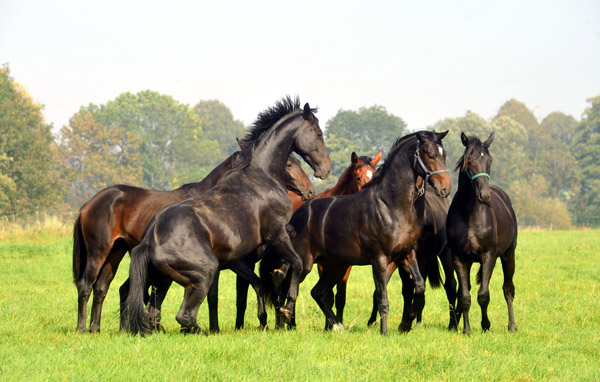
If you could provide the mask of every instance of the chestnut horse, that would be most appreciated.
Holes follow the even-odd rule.
[[[206,296],[219,267],[240,259],[264,244],[272,245],[291,265],[292,280],[288,292],[286,309],[294,310],[302,262],[290,241],[288,222],[292,212],[292,206],[285,189],[285,167],[288,156],[295,150],[314,170],[315,177],[324,178],[330,174],[330,162],[317,119],[308,103],[301,110],[298,99],[292,100],[288,97],[260,114],[248,135],[243,139],[239,163],[223,177],[219,183],[202,195],[164,208],[155,216],[154,221],[146,230],[140,244],[132,250],[130,272],[131,288],[123,307],[122,326],[133,333],[146,333],[150,325],[144,311],[144,291],[150,284],[157,287],[155,306],[158,311],[172,280],[183,286],[185,290],[183,302],[176,318],[184,332],[203,332],[196,320],[199,307]]]
[[[382,334],[387,334],[387,314],[389,307],[387,295],[387,283],[389,279],[388,264],[393,262],[408,272],[416,292],[411,313],[411,321],[402,323],[402,330],[409,330],[412,320],[422,305],[425,286],[417,265],[414,247],[422,229],[425,202],[421,192],[416,191],[415,184],[419,176],[427,180],[443,198],[449,195],[451,186],[445,163],[445,154],[441,141],[447,133],[423,131],[410,134],[396,141],[383,165],[379,168],[371,181],[364,186],[360,193],[311,200],[295,211],[290,222],[297,234],[291,243],[302,258],[304,268],[303,277],[311,271],[314,261],[323,265],[323,272],[311,293],[325,315],[330,326],[337,330],[343,330],[343,326],[331,309],[330,298],[332,288],[341,277],[335,270],[345,272],[347,266],[356,265],[372,265],[381,322],[380,330]],[[261,277],[265,282],[265,286],[272,287],[268,282],[275,252],[270,250],[261,263]],[[287,307],[281,307],[280,312],[289,321],[293,314]]]
[[[373,159],[366,156],[359,156],[354,152],[351,153],[351,163],[343,172],[335,186],[325,190],[314,197],[319,198],[337,195],[345,195],[360,191],[365,184],[370,181],[376,170],[376,166],[381,158],[381,152],[378,152]],[[245,312],[247,304],[247,292],[249,284],[247,280],[238,276],[236,282],[237,298],[236,302],[237,308],[236,325],[236,329],[243,329]],[[215,309],[211,315],[210,325],[211,331],[219,331],[216,303],[216,297],[211,295],[217,287],[213,286],[208,298],[209,305],[209,309]],[[289,264],[281,264],[281,267],[273,271],[273,275],[274,281],[277,286],[282,282],[289,267]],[[288,194],[293,204],[293,210],[295,210],[305,202],[295,194],[288,191]],[[246,258],[249,262],[258,260],[260,256],[256,255],[252,260],[251,256]],[[281,327],[281,316],[277,316],[276,323],[277,327]],[[215,282],[218,282],[218,274],[215,278]]]
[[[86,330],[87,303],[93,287],[93,300],[90,324],[90,332],[100,331],[100,324],[102,305],[111,282],[124,255],[140,242],[144,230],[155,213],[163,207],[203,193],[215,185],[237,160],[239,152],[236,152],[213,170],[209,175],[199,182],[184,185],[172,191],[159,191],[124,185],[114,185],[101,190],[83,205],[74,225],[73,266],[74,278],[78,291],[78,322],[77,329],[82,332]],[[299,161],[295,157],[289,156],[286,169],[286,183],[289,189],[301,194],[306,200],[314,195],[314,187],[302,169]]]
[[[494,138],[493,132],[483,144],[477,137],[468,137],[461,132],[461,140],[465,148],[465,152],[458,162],[456,168],[459,172],[458,188],[449,209],[446,228],[448,244],[452,253],[454,265],[459,282],[458,307],[463,316],[463,334],[470,334],[469,311],[471,302],[470,289],[470,270],[473,262],[482,263],[476,278],[480,285],[477,298],[482,314],[481,327],[485,331],[491,327],[487,312],[489,301],[489,283],[497,258],[500,257],[504,276],[503,290],[508,309],[508,331],[513,332],[517,330],[513,311],[514,287],[513,278],[515,267],[515,250],[517,243],[517,221],[508,195],[500,188],[489,184],[492,159],[489,148]]]

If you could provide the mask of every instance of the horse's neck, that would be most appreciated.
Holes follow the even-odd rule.
[[[353,192],[352,182],[353,182],[352,172],[354,167],[351,165],[343,172],[335,186],[331,190],[331,195],[345,195],[349,194]]]
[[[384,176],[379,185],[388,203],[396,208],[408,204],[413,204],[416,197],[416,182],[417,176],[411,160],[413,150],[403,150],[402,152],[398,152],[393,159],[394,162]]]
[[[297,126],[294,122],[295,118],[291,118],[278,126],[272,128],[260,141],[253,150],[250,166],[258,167],[266,173],[279,181],[285,186],[285,170],[287,159],[292,152],[294,135],[296,131]]]

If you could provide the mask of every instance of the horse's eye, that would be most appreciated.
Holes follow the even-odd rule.
[[[292,164],[291,163],[287,163],[287,167],[290,168],[292,167]]]

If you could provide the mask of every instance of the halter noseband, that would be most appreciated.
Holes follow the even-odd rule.
[[[420,188],[417,187],[417,198],[423,195],[425,191],[425,187],[427,183],[429,178],[434,175],[440,174],[448,171],[447,169],[443,169],[439,170],[431,171],[428,169],[420,156],[420,147],[421,143],[419,140],[414,156],[413,168],[416,168],[417,161],[421,166],[426,175],[425,180],[424,178],[423,186]]]
[[[478,173],[474,175],[471,176],[471,175],[468,170],[469,169],[465,169],[465,171],[467,175],[470,179],[472,181],[482,176],[486,176],[488,179],[488,180],[490,179],[490,175],[489,174],[484,172]]]

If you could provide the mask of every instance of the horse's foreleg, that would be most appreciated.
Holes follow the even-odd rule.
[[[486,253],[482,255],[481,262],[481,281],[477,299],[481,309],[482,315],[481,324],[482,330],[487,331],[490,327],[490,323],[487,311],[490,299],[489,292],[489,284],[496,260],[496,256],[490,253]]]
[[[377,257],[373,263],[373,267],[372,267],[375,286],[375,290],[377,297],[377,303],[380,316],[380,332],[383,336],[387,334],[387,314],[389,310],[389,303],[387,293],[387,286],[390,276],[387,271],[388,262],[385,256],[382,255]]]
[[[457,291],[457,284],[454,275],[454,267],[452,261],[452,254],[447,246],[440,252],[439,256],[445,274],[444,287],[449,305],[449,323],[448,330],[457,330],[460,319],[461,312],[456,309]]]
[[[504,277],[503,290],[505,299],[507,303],[508,311],[508,316],[509,320],[508,325],[508,330],[511,332],[515,332],[517,328],[514,317],[513,308],[513,301],[515,293],[515,289],[513,281],[513,277],[515,270],[515,265],[514,248],[510,248],[505,255],[501,257],[501,261],[503,270]]]
[[[471,303],[469,274],[471,263],[467,264],[459,259],[457,255],[453,255],[454,268],[457,274],[459,286],[458,300],[459,302],[459,311],[462,312],[463,318],[463,334],[470,334],[471,330],[469,320],[469,311]]]
[[[347,283],[349,276],[352,267],[347,267],[342,278],[336,285],[335,303],[336,311],[336,315],[339,322],[343,324],[343,314],[345,306],[346,301],[347,287]]]
[[[283,315],[283,318],[286,323],[291,323],[293,313],[295,309],[295,304],[298,294],[301,273],[303,269],[303,263],[301,258],[293,247],[287,232],[284,231],[275,241],[271,243],[284,260],[289,263],[291,272],[290,278],[290,282],[286,298],[287,302],[284,306],[280,307],[280,311]]]

